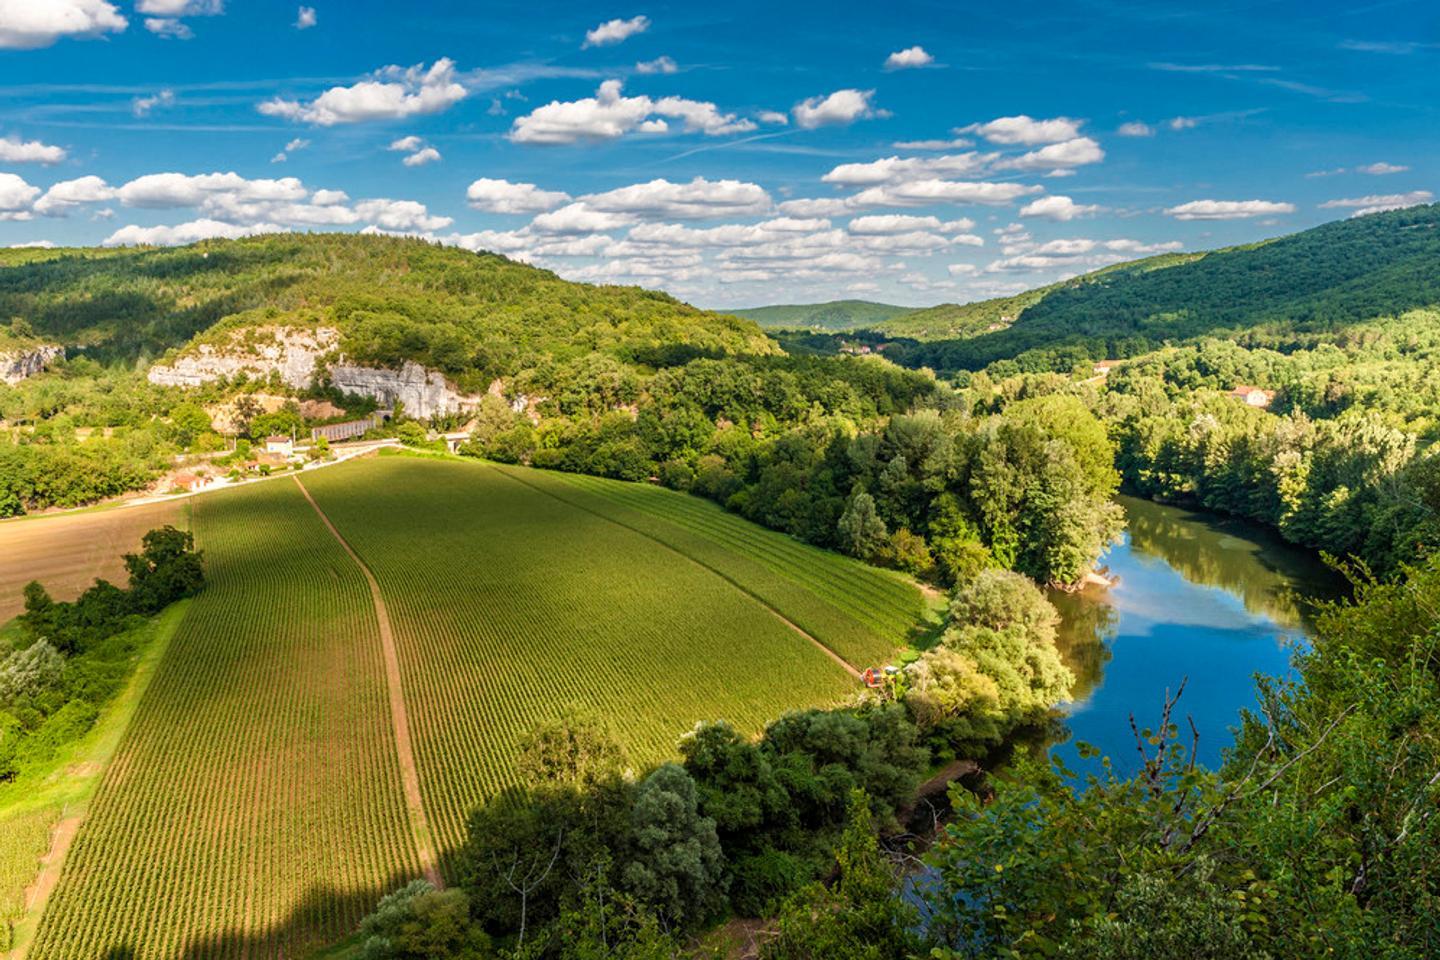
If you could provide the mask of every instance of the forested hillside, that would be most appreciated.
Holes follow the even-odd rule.
[[[409,359],[448,373],[477,380],[511,373],[539,360],[562,361],[597,350],[624,360],[653,361],[657,351],[708,355],[776,352],[752,324],[695,309],[659,292],[569,283],[551,273],[492,254],[478,254],[416,240],[331,233],[307,235],[275,235],[231,241],[209,241],[177,249],[131,248],[122,250],[10,251],[0,261],[0,318],[19,318],[35,336],[84,349],[96,360],[154,358],[230,317],[233,324],[332,325],[346,335],[341,347],[355,359],[386,365]]]
[[[912,312],[912,308],[861,300],[840,300],[823,303],[795,305],[778,305],[732,310],[726,312],[754,321],[764,328],[804,328],[828,331],[841,331],[878,326],[892,319]]]
[[[907,361],[946,370],[978,369],[1000,359],[1019,358],[1023,368],[1067,369],[1078,359],[1134,355],[1163,344],[1207,335],[1237,338],[1254,345],[1309,341],[1359,322],[1440,304],[1440,205],[1428,205],[1340,221],[1259,244],[1220,250],[1197,257],[1157,258],[1165,269],[1115,268],[1006,300],[1021,311],[1008,328],[988,333],[951,321],[961,339],[923,344],[905,352]],[[887,332],[911,334],[935,312],[925,311],[905,316],[903,325],[887,327]],[[934,308],[963,317],[997,312],[984,303],[955,308]]]

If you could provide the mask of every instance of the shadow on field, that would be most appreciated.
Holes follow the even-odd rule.
[[[341,892],[329,887],[314,887],[305,894],[282,923],[262,930],[234,929],[193,938],[178,956],[182,960],[234,960],[256,958],[274,958],[278,960],[304,960],[338,943],[355,932],[361,918],[372,911],[382,896],[415,878],[415,874],[395,874],[384,884],[369,892]],[[144,944],[134,943],[109,947],[97,960],[135,960]]]

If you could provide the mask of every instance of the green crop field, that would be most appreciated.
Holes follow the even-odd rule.
[[[886,637],[808,590],[796,570],[787,578],[658,517],[645,518],[658,537],[634,528],[637,510],[602,498],[582,504],[585,493],[559,474],[478,464],[386,458],[313,474],[305,484],[378,577],[394,620],[426,806],[444,848],[461,840],[466,813],[478,800],[511,782],[510,759],[520,735],[569,704],[587,706],[608,720],[638,766],[673,754],[678,737],[700,720],[724,718],[753,731],[788,708],[832,701],[857,688],[855,679],[777,616],[777,612],[844,656],[855,653],[866,634],[869,654],[891,653],[919,614],[919,591],[858,564],[845,564],[837,590],[897,587],[910,593],[916,616]],[[739,537],[752,525],[732,516],[715,515]],[[800,548],[811,563],[831,559],[820,550]]]
[[[923,598],[910,582],[767,532],[697,500],[657,489],[467,462],[389,456],[305,473],[304,486],[376,578],[393,633],[421,797],[443,862],[461,840],[473,804],[513,782],[512,757],[525,731],[575,704],[604,717],[637,769],[675,753],[677,740],[699,720],[725,718],[752,732],[788,709],[834,702],[858,687],[837,656],[860,668],[887,657],[922,620]],[[30,959],[294,956],[346,934],[384,888],[419,873],[386,691],[379,623],[364,575],[291,479],[196,498],[195,527],[212,580],[187,613],[91,806],[36,935]]]
[[[372,603],[362,575],[292,483],[278,481],[195,499],[194,525],[207,556],[210,585],[188,610],[89,809],[36,935],[29,959],[297,956],[350,930],[384,887],[416,871],[392,739]]]

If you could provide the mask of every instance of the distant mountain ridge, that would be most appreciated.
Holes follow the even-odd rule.
[[[1276,239],[1197,254],[1173,254],[1123,264],[1007,298],[963,305],[945,305],[905,314],[878,327],[884,334],[926,341],[904,350],[903,363],[943,370],[980,369],[995,361],[1048,351],[1062,367],[1065,359],[1127,355],[1203,336],[1313,339],[1365,321],[1440,305],[1440,203],[1336,221]],[[1039,361],[1021,366],[1047,367]]]
[[[875,328],[886,322],[910,313],[917,309],[878,302],[852,299],[813,304],[776,305],[723,311],[755,322],[765,329],[807,329],[839,332],[867,328]]]

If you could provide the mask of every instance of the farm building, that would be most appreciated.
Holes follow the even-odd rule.
[[[203,486],[203,480],[195,474],[187,472],[176,473],[172,480],[172,488],[188,492],[192,492]]]
[[[1266,390],[1252,385],[1237,385],[1229,394],[1232,398],[1239,399],[1251,407],[1267,408],[1273,400],[1276,393],[1272,390]]]
[[[294,443],[292,437],[280,435],[267,436],[265,443],[265,452],[271,454],[277,454],[287,458],[294,454]]]
[[[384,421],[378,413],[372,417],[319,426],[312,429],[312,440],[318,440],[323,437],[329,443],[341,442],[361,437],[367,432],[382,425]]]

